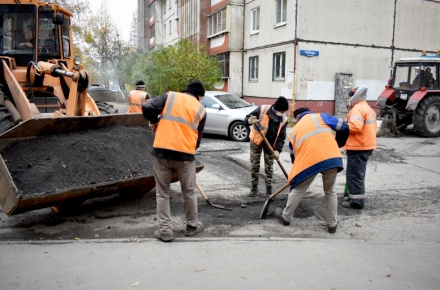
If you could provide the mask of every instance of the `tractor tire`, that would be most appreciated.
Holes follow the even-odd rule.
[[[433,95],[431,96],[427,96],[419,103],[417,108],[414,113],[413,118],[413,123],[415,132],[419,135],[425,137],[435,137],[440,136],[440,96]]]
[[[0,106],[0,135],[13,127],[14,127],[14,123],[11,116],[6,107],[2,106]]]
[[[118,113],[118,109],[115,109],[114,106],[105,102],[96,102],[96,106],[97,105],[101,115],[116,114]]]

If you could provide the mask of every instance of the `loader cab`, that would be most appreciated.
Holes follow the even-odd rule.
[[[72,56],[69,28],[69,17],[59,12],[54,12],[51,5],[43,5],[39,6],[32,4],[0,4],[0,56],[5,56],[14,58],[17,66],[26,66],[32,61],[47,61],[51,59],[66,59]]]

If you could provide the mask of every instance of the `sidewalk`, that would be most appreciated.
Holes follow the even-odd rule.
[[[438,243],[415,244],[409,243],[369,242],[341,239],[330,240],[306,239],[193,239],[185,238],[166,243],[150,239],[135,241],[124,240],[56,242],[27,243],[11,242],[0,242],[1,261],[0,289],[194,289],[336,289],[340,290],[365,289],[439,289],[440,248]]]

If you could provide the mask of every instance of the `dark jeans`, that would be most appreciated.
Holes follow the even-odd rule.
[[[356,150],[346,150],[347,158],[346,181],[349,192],[349,200],[350,204],[353,208],[357,208],[361,209],[364,207],[365,191],[365,184],[366,168],[368,160],[373,151],[373,150],[358,151]]]

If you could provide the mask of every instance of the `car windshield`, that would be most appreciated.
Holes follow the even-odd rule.
[[[219,100],[226,106],[230,109],[236,109],[248,107],[252,106],[252,105],[235,95],[227,94],[223,94],[225,95],[216,95],[215,97]]]

